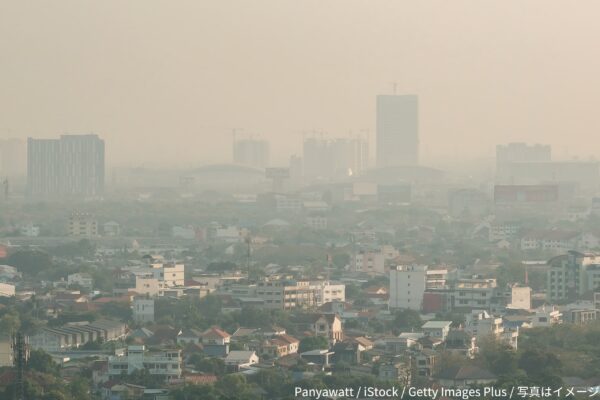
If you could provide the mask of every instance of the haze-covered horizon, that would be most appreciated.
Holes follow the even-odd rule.
[[[0,110],[0,137],[56,137],[65,133],[96,133],[106,140],[108,165],[188,166],[231,161],[232,129],[241,137],[251,135],[271,141],[271,164],[284,165],[291,154],[301,154],[301,134],[316,131],[331,137],[368,134],[374,152],[376,94],[391,93],[395,82],[397,93],[411,93],[419,95],[421,156],[423,164],[433,164],[440,159],[492,158],[496,143],[519,142],[552,144],[556,158],[598,156],[600,116],[595,109],[600,99],[599,54],[594,42],[600,33],[596,20],[600,7],[595,1],[580,1],[575,5],[557,1],[418,1],[290,1],[286,0],[234,1],[72,1],[27,3],[10,0],[0,5]]]

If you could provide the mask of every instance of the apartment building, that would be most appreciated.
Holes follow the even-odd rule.
[[[472,278],[468,279],[458,279],[452,286],[450,294],[450,300],[452,309],[464,310],[481,309],[489,310],[492,306],[496,297],[497,287],[497,283],[495,279]]]
[[[576,300],[581,296],[600,287],[600,255],[593,253],[582,253],[574,251],[570,251],[566,254],[555,257],[548,261],[547,282],[547,296],[550,301],[555,302],[568,300],[572,301]]]
[[[256,286],[256,298],[261,299],[264,303],[265,308],[289,310],[298,309],[309,309],[318,307],[328,302],[335,301],[345,301],[345,285],[340,283],[328,281],[303,281],[268,279],[258,283]]]

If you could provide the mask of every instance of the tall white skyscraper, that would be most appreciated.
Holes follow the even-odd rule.
[[[104,189],[105,167],[105,150],[104,141],[96,135],[63,135],[58,139],[28,139],[27,162],[28,191],[31,196],[38,197],[57,197],[70,196],[93,197],[101,195]]]
[[[418,97],[414,95],[378,95],[377,99],[376,134],[376,143],[377,167],[389,167],[394,166],[417,165],[419,161],[419,135],[418,112]]]

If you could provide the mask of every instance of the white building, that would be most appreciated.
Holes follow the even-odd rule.
[[[531,310],[531,295],[532,291],[530,287],[524,286],[513,285],[511,288],[511,301],[506,307],[512,309]]]
[[[423,296],[426,289],[427,275],[427,266],[423,265],[412,265],[408,266],[400,266],[390,269],[390,278],[389,309],[410,309],[418,311],[422,310]]]
[[[225,364],[236,369],[245,368],[258,363],[259,362],[259,358],[254,351],[230,351],[225,360]]]
[[[133,318],[135,322],[141,323],[154,322],[154,299],[140,297],[136,297],[133,301]]]
[[[181,378],[182,372],[182,357],[181,350],[168,350],[155,354],[151,354],[146,352],[145,346],[142,345],[138,346],[128,346],[126,354],[111,356],[108,359],[108,372],[109,376],[117,377],[123,374],[130,374],[137,370],[146,370],[152,375],[164,376],[168,380]]]
[[[231,289],[231,294],[238,297],[253,297],[264,302],[264,308],[289,310],[302,308],[309,309],[318,307],[326,303],[334,301],[345,301],[345,285],[340,283],[328,281],[302,281],[271,279],[268,279],[258,283],[256,286],[240,285]]]
[[[185,268],[184,264],[164,264],[159,263],[150,265],[153,271],[154,277],[163,283],[165,287],[184,286],[185,282]]]
[[[466,315],[465,330],[466,331],[476,337],[478,341],[487,337],[491,337],[504,342],[513,348],[517,350],[518,342],[518,331],[505,330],[503,320],[501,317],[496,317],[487,313],[487,311],[481,310],[473,310],[471,313]]]
[[[451,325],[453,321],[427,321],[422,327],[423,332],[425,335],[436,339],[445,340],[450,330]]]

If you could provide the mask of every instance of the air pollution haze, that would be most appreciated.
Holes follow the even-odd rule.
[[[369,135],[373,152],[375,140],[375,99],[377,94],[418,94],[422,162],[432,164],[442,159],[493,158],[495,144],[516,141],[551,143],[557,158],[598,156],[600,117],[596,107],[600,100],[599,3],[595,1],[455,1],[259,0],[177,1],[129,0],[34,2],[4,0],[0,5],[0,137],[55,137],[64,133],[99,133],[107,142],[107,165],[179,167],[231,161],[232,130],[243,136],[261,137],[271,142],[271,164],[287,164],[290,155],[301,152],[302,133],[322,132],[330,136]]]

